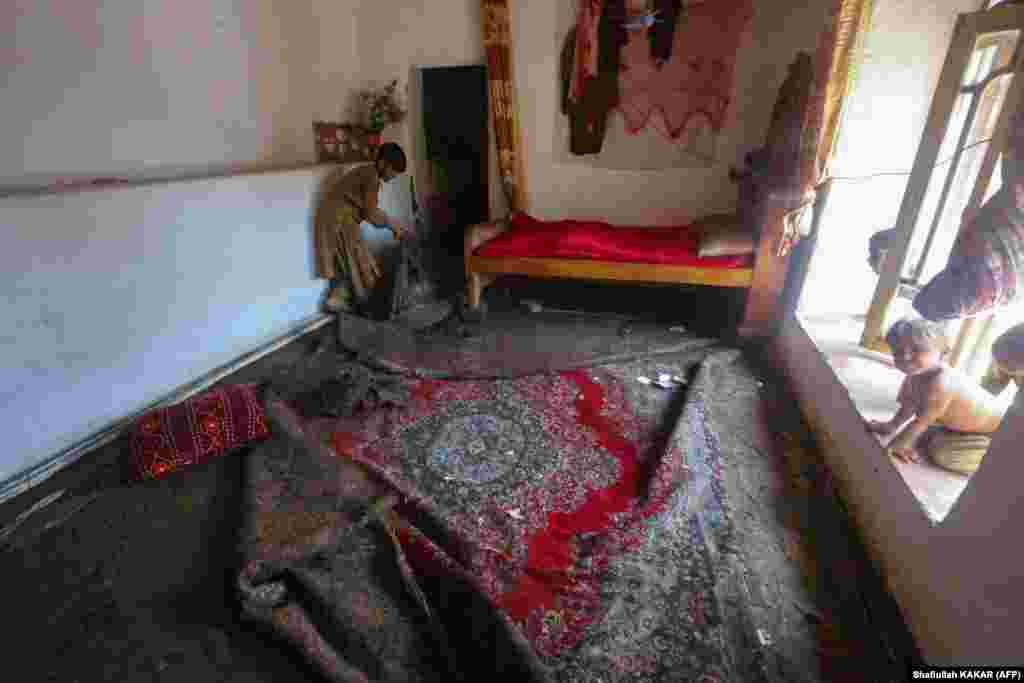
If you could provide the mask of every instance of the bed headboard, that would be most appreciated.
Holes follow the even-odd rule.
[[[812,91],[814,74],[810,54],[801,51],[789,67],[787,76],[779,90],[773,109],[764,145],[745,155],[743,167],[730,169],[730,177],[739,187],[737,214],[751,213],[759,203],[766,200],[784,205],[789,210],[798,207],[805,197],[800,185],[800,156]],[[759,232],[766,228],[756,220],[752,227]]]
[[[786,215],[806,202],[802,164],[801,149],[805,141],[816,143],[816,137],[808,127],[812,105],[814,74],[811,57],[808,53],[800,52],[792,63],[775,101],[764,146],[746,154],[742,167],[730,169],[730,178],[738,185],[737,216],[741,224],[749,226],[755,236],[757,247],[755,255],[754,280],[750,287],[741,333],[770,334],[783,317],[781,294],[785,284],[789,248],[797,238],[794,225],[787,225]]]

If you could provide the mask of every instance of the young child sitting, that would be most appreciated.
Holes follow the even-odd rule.
[[[971,474],[977,469],[1002,418],[1003,410],[989,393],[967,375],[943,362],[949,345],[942,326],[927,321],[904,319],[895,323],[886,334],[886,340],[892,349],[896,368],[906,374],[898,394],[899,410],[889,421],[869,421],[868,426],[872,432],[889,435],[901,429],[888,445],[889,455],[904,461],[918,461],[914,448],[920,449],[935,465],[964,474]]]

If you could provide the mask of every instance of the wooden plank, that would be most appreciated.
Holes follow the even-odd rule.
[[[522,257],[493,257],[471,256],[468,262],[468,271],[489,274],[511,274],[560,279],[579,279],[647,283],[682,284],[696,284],[726,287],[750,287],[754,271],[750,268],[715,268],[679,265],[601,261],[577,259]]]
[[[938,153],[950,119],[953,106],[958,96],[963,69],[973,48],[975,35],[971,30],[973,25],[966,15],[959,14],[941,74],[932,101],[924,130],[896,223],[897,229],[894,242],[889,251],[867,315],[860,345],[871,349],[884,334],[885,321],[890,306],[896,295],[901,274],[909,251],[909,247]]]
[[[794,231],[797,227],[786,220],[791,211],[797,210],[808,201],[813,191],[813,153],[816,147],[801,148],[806,135],[815,140],[818,132],[807,129],[812,120],[810,106],[815,72],[810,54],[799,52],[779,90],[766,143],[761,153],[769,152],[767,167],[752,163],[749,154],[743,170],[733,170],[730,175],[737,184],[737,214],[744,217],[744,222],[756,228],[758,239],[753,272],[743,316],[738,329],[739,337],[761,338],[774,336],[783,315],[783,294],[789,261],[790,249],[799,237]]]
[[[752,274],[745,310],[738,332],[741,337],[758,337],[771,336],[782,317],[782,306],[781,295],[784,287],[789,257],[779,254],[781,243],[784,238],[786,210],[782,207],[765,201],[760,215],[762,228],[761,238],[758,243],[754,270]]]

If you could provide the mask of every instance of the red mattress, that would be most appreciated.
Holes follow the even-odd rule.
[[[512,216],[512,228],[483,245],[475,253],[480,257],[520,257],[559,258],[724,268],[749,267],[753,258],[749,255],[700,258],[697,254],[699,237],[701,232],[699,222],[683,226],[655,227],[616,227],[598,221],[541,221],[520,212]]]

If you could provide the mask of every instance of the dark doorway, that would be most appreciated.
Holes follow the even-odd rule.
[[[433,231],[432,240],[440,253],[443,270],[441,284],[446,294],[461,291],[463,285],[462,242],[465,226],[489,219],[487,96],[486,68],[480,65],[420,68],[423,121],[426,145],[426,158],[431,166],[432,195],[428,204]]]

